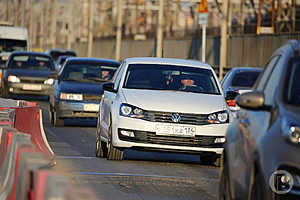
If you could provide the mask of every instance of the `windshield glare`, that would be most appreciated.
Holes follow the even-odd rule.
[[[8,64],[8,68],[30,69],[35,70],[54,70],[53,62],[52,61],[49,57],[45,57],[41,55],[14,55],[10,60]]]
[[[300,74],[300,58],[298,58],[298,59],[291,63],[289,70],[288,75],[289,76],[287,80],[288,84],[287,90],[284,90],[286,94],[287,100],[289,104],[300,106],[300,78],[299,80]]]
[[[21,51],[26,51],[27,49],[27,41],[19,40],[4,39],[0,39],[0,53],[3,52]]]
[[[103,81],[103,82],[111,80],[112,77],[117,68],[116,66],[110,66],[106,64],[98,63],[71,63],[66,66],[65,66],[62,73],[63,73],[63,80],[68,81],[68,80],[73,81],[83,81],[94,82]]]
[[[214,94],[220,94],[216,81],[211,70],[193,67],[178,66],[172,65],[150,64],[129,64],[124,84],[124,88],[133,89],[165,90],[169,90],[189,92],[199,93]]]

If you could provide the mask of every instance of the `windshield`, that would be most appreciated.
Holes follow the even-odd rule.
[[[48,57],[41,55],[16,55],[9,59],[8,68],[18,68],[23,69],[42,70],[54,70],[54,66],[52,60]]]
[[[117,68],[117,66],[100,63],[71,63],[66,66],[65,66],[62,73],[63,73],[63,79],[61,80],[70,81],[75,81],[94,82],[105,82],[111,80]]]
[[[3,52],[21,51],[26,51],[27,49],[27,41],[19,40],[4,39],[0,39],[0,53]]]
[[[300,57],[297,59],[293,59],[290,65],[289,70],[287,74],[289,76],[287,79],[287,83],[288,85],[287,90],[284,90],[285,94],[285,95],[287,98],[287,102],[290,104],[300,106],[300,78],[299,80],[300,74]]]
[[[189,92],[199,93],[214,94],[220,94],[216,81],[211,70],[207,69],[203,69],[194,67],[176,66],[172,65],[150,64],[133,64],[129,65],[124,84],[124,88],[133,89],[165,90],[169,90]]]
[[[235,73],[235,74],[232,80],[231,86],[234,87],[241,87],[252,88],[261,72],[259,71],[242,71]]]

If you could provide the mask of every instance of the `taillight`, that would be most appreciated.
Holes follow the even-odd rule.
[[[227,105],[230,106],[234,107],[236,104],[235,100],[226,100]]]

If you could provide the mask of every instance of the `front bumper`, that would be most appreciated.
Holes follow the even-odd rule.
[[[37,84],[19,83],[8,83],[7,88],[9,94],[22,95],[36,95],[45,96],[49,96],[49,90],[50,90],[52,86],[51,85],[43,84]]]
[[[99,108],[99,102],[92,102],[82,101],[78,102],[61,100],[57,102],[56,101],[55,108],[57,115],[61,118],[96,118],[98,114]]]
[[[162,150],[175,152],[179,152],[198,153],[198,154],[205,153],[221,154],[223,151],[223,143],[214,143],[215,138],[224,138],[225,134],[228,124],[199,125],[172,124],[166,123],[152,122],[139,119],[135,119],[124,117],[119,117],[118,121],[113,121],[112,127],[113,129],[113,146],[119,148],[128,149],[126,148],[139,149]],[[156,125],[175,125],[187,127],[196,127],[196,133],[194,137],[190,137],[169,135],[156,135]],[[119,130],[128,130],[134,132],[135,137],[127,137],[121,134]]]

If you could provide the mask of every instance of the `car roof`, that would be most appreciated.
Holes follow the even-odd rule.
[[[234,71],[263,71],[263,68],[257,67],[235,67],[231,69]]]
[[[129,64],[159,64],[178,65],[185,66],[198,67],[208,69],[212,69],[212,67],[208,64],[200,61],[194,60],[183,59],[171,58],[165,58],[147,57],[134,57],[132,58],[128,58],[123,61],[127,62]]]
[[[81,57],[68,57],[67,59],[68,63],[73,62],[100,62],[110,64],[120,65],[120,62],[115,60],[110,59],[98,58]]]
[[[13,52],[12,52],[10,56],[13,57],[11,56],[20,55],[31,55],[38,56],[49,57],[47,58],[52,59],[51,56],[45,53],[37,52],[20,51],[15,51]]]
[[[58,48],[54,48],[56,49],[50,49],[46,51],[46,53],[55,52],[63,52],[61,53],[66,52],[71,52],[76,54],[77,53],[73,50],[69,49]]]

